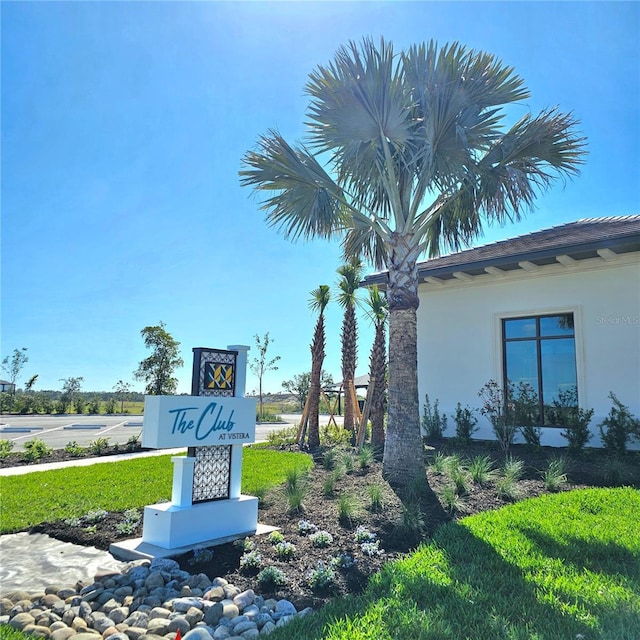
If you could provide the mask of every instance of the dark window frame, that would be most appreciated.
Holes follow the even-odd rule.
[[[576,340],[575,313],[571,310],[563,312],[547,313],[537,315],[533,314],[505,317],[501,317],[501,334],[503,381],[504,388],[506,393],[508,380],[507,373],[507,344],[517,342],[535,342],[536,353],[537,387],[533,390],[537,392],[539,410],[537,423],[538,427],[557,427],[561,425],[545,424],[545,420],[543,379],[542,342],[569,338],[573,339],[576,395],[578,390],[578,370]],[[560,316],[570,316],[572,325],[570,334],[566,333],[555,335],[541,335],[541,319],[558,317]],[[506,334],[506,323],[510,321],[527,319],[535,320],[535,335],[531,336],[514,337],[508,338]]]

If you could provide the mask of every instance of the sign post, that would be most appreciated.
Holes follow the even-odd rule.
[[[256,533],[257,528],[258,498],[241,494],[243,444],[255,442],[256,399],[244,397],[248,346],[236,345],[224,350],[194,348],[194,364],[191,396],[145,396],[142,447],[158,449],[188,447],[188,456],[172,456],[173,470],[172,502],[149,505],[144,510],[142,542],[137,547],[138,552],[128,556],[153,555],[149,550],[158,546],[164,555],[188,547],[218,544]],[[122,557],[124,543],[112,545],[112,554]]]

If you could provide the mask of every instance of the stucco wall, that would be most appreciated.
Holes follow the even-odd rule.
[[[623,255],[608,263],[601,259],[586,260],[568,268],[560,264],[541,267],[533,273],[520,270],[501,276],[476,276],[471,282],[445,281],[442,285],[422,283],[419,288],[420,304],[418,311],[418,374],[421,411],[427,392],[432,402],[439,399],[440,409],[447,414],[449,422],[447,435],[455,435],[455,424],[452,417],[457,402],[475,408],[479,407],[478,391],[490,378],[502,382],[501,317],[573,312],[575,321],[577,373],[580,406],[596,410],[590,427],[594,435],[588,446],[601,446],[598,426],[612,406],[608,395],[611,390],[636,416],[640,416],[640,254]],[[542,444],[554,446],[566,446],[566,440],[560,436],[560,429],[544,429]],[[474,437],[493,438],[490,424],[477,412],[479,430]]]

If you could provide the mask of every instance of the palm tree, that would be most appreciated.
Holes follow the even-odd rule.
[[[369,393],[371,430],[371,442],[374,449],[378,451],[382,450],[385,442],[384,419],[384,410],[386,383],[387,362],[386,351],[386,325],[388,314],[388,304],[385,296],[375,284],[369,290],[369,298],[367,302],[369,308],[368,315],[374,325],[375,331],[374,340],[370,355],[370,377],[369,384],[374,386]]]
[[[387,297],[389,304],[389,410],[382,472],[401,492],[426,474],[419,423],[416,316],[418,301],[417,259],[425,253],[435,257],[444,247],[458,249],[480,235],[485,223],[519,220],[531,208],[537,194],[558,178],[576,174],[584,156],[585,139],[578,136],[575,117],[550,108],[535,116],[528,113],[505,131],[502,127],[505,114],[501,107],[526,100],[530,95],[522,79],[491,54],[470,50],[456,43],[439,48],[435,42],[417,45],[395,55],[391,42],[364,39],[359,46],[353,42],[340,48],[327,66],[320,66],[310,74],[306,89],[310,97],[307,144],[292,146],[275,130],[260,139],[258,149],[244,154],[241,184],[272,193],[262,203],[268,223],[281,229],[288,238],[341,238],[345,257],[363,257],[377,268],[388,270]],[[319,162],[327,159],[327,170]]]
[[[322,368],[325,355],[325,341],[324,312],[330,300],[330,289],[328,285],[321,285],[316,289],[312,291],[309,303],[310,308],[319,314],[314,333],[311,349],[312,363],[309,392],[308,435],[309,449],[314,450],[320,446],[319,417],[319,405],[321,388]]]
[[[351,392],[353,385],[357,360],[357,324],[355,312],[357,300],[356,294],[361,280],[363,267],[360,260],[354,259],[346,264],[339,267],[336,272],[341,276],[338,284],[340,291],[338,295],[338,302],[344,308],[344,313],[341,336],[342,350],[342,375],[344,394],[344,428],[354,433],[355,427],[355,409]]]

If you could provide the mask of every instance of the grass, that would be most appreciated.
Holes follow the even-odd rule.
[[[122,511],[138,508],[171,498],[173,466],[168,455],[115,462],[98,463],[87,467],[77,467],[29,473],[24,475],[0,477],[0,493],[2,497],[2,507],[0,511],[0,534],[24,530],[42,522],[83,516],[92,510]],[[246,447],[243,451],[243,466],[242,491],[248,494],[281,484],[291,469],[308,470],[312,465],[312,459],[305,454],[275,451],[266,449]],[[29,501],[25,509],[25,495]]]
[[[474,516],[440,527],[432,541],[401,560],[389,563],[374,577],[363,595],[336,600],[315,615],[296,620],[273,633],[272,639],[387,640],[393,638],[419,640],[560,640],[580,638],[591,640],[634,640],[640,637],[640,492],[629,488],[613,489],[592,489],[547,495]]]

